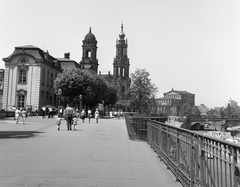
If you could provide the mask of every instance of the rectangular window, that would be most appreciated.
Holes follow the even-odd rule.
[[[18,98],[18,107],[25,107],[25,96],[23,95],[19,95]]]
[[[87,57],[91,57],[91,50],[87,50],[86,52],[87,54],[86,55]]]
[[[20,69],[19,74],[19,83],[27,83],[27,74],[25,69]]]

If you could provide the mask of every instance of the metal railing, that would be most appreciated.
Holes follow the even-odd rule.
[[[158,155],[162,161],[164,161],[168,169],[170,169],[176,177],[176,180],[181,182],[184,187],[240,187],[240,145],[232,143],[219,139],[188,130],[171,126],[164,123],[146,118],[142,118],[142,120],[127,116],[125,117],[130,139],[134,139],[139,138],[147,141]],[[146,123],[147,131],[145,128]],[[144,131],[140,130],[144,129]]]
[[[128,115],[125,115],[125,120],[129,137],[132,140],[147,140],[147,120],[151,119],[152,120],[165,122],[167,119],[168,118],[160,117],[150,117],[148,116],[144,117]]]

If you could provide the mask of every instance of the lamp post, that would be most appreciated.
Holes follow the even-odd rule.
[[[60,98],[62,94],[62,90],[59,88],[57,93],[59,101],[58,106],[59,109],[60,107]]]
[[[58,111],[60,114],[60,103],[61,105],[60,101],[61,102],[60,98],[62,94],[62,90],[59,88],[57,93],[59,101],[58,106]]]
[[[81,107],[82,103],[82,95],[80,93],[79,98],[79,109],[80,113],[81,111],[82,105]]]
[[[104,108],[104,100],[102,101],[103,109],[103,118],[104,116],[104,111],[105,113]]]

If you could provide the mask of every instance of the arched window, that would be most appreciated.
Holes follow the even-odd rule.
[[[19,71],[19,83],[27,83],[27,70],[25,68],[21,68]]]
[[[46,82],[47,86],[49,86],[50,77],[50,73],[48,69],[47,74],[47,84]]]
[[[45,91],[41,91],[41,100],[44,106],[45,102],[45,101],[44,94],[45,96],[44,92]]]
[[[125,92],[125,86],[122,86],[122,92]]]
[[[49,92],[46,92],[46,104],[50,104],[49,101]]]
[[[25,107],[25,95],[21,94],[19,95],[18,96],[18,102],[17,106],[20,107]]]
[[[122,68],[118,67],[118,76],[121,76],[121,69]]]
[[[45,69],[43,67],[42,72],[42,85],[46,84],[45,83]]]
[[[49,105],[50,104],[53,105],[53,100],[51,95],[49,99],[50,101]]]
[[[51,73],[51,87],[53,87],[54,81],[53,77],[53,73]]]

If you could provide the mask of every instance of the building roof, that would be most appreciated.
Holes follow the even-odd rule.
[[[75,61],[70,59],[64,58],[57,58],[57,59],[60,63],[61,67],[63,70],[70,69],[79,69],[81,68],[80,64],[79,64]]]
[[[167,94],[171,92],[176,92],[174,93],[183,94],[194,95],[196,94],[189,93],[191,92],[177,90],[172,89],[172,90],[164,94]]]
[[[89,32],[85,37],[84,40],[93,41],[97,40],[96,39],[94,35],[93,35],[91,31],[91,26]]]
[[[44,56],[45,52],[39,48],[31,45],[25,45],[27,46],[23,46],[15,47],[15,48],[14,52],[9,56],[6,58],[11,58],[13,56],[17,54],[24,54],[22,53],[28,54],[32,56],[37,59],[44,59]]]
[[[160,98],[156,98],[156,100],[180,100],[178,98],[174,98],[166,97],[162,97]]]
[[[203,112],[206,112],[210,110],[210,109],[203,104],[200,104],[198,107],[199,110]]]

